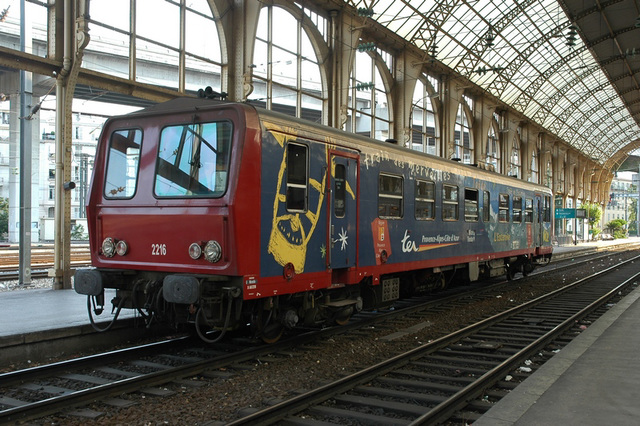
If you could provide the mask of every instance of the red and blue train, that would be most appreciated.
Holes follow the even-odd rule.
[[[472,166],[420,153],[244,104],[198,98],[180,98],[106,121],[99,141],[86,205],[93,267],[76,271],[74,289],[88,298],[90,320],[104,308],[106,289],[115,289],[114,309],[137,309],[147,320],[163,319],[175,324],[194,323],[202,339],[215,342],[225,331],[248,327],[266,342],[276,341],[285,328],[330,322],[345,323],[354,312],[388,306],[401,297],[444,287],[454,280],[472,281],[502,275],[526,274],[552,258],[550,189]]]

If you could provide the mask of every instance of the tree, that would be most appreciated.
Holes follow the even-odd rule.
[[[9,214],[9,202],[8,198],[0,198],[0,238],[3,238],[4,234],[8,234]]]
[[[79,225],[76,225],[72,226],[71,233],[71,239],[76,240],[84,240],[88,239],[88,237],[84,232],[84,228],[83,226],[78,224]]]
[[[624,219],[615,219],[606,224],[606,228],[610,229],[612,234],[614,238],[626,238],[626,233],[624,227],[627,223]]]
[[[628,220],[629,224],[628,229],[629,234],[633,234],[638,235],[637,222],[637,199],[631,197],[631,201],[628,207],[629,214],[628,215]],[[637,194],[638,190],[636,185],[632,185],[629,189],[631,194]]]
[[[580,207],[586,210],[586,214],[588,221],[589,230],[591,231],[592,238],[594,238],[601,232],[600,228],[596,226],[600,221],[602,213],[602,210],[600,205],[596,203],[585,203]]]

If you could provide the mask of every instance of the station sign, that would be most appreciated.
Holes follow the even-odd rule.
[[[586,209],[564,208],[556,208],[554,213],[555,219],[576,219],[574,218],[582,219],[586,218]]]

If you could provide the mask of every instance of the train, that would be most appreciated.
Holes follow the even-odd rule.
[[[122,309],[134,309],[149,323],[156,321],[194,330],[205,342],[217,342],[229,331],[243,330],[268,343],[277,341],[285,330],[330,324],[345,324],[357,312],[391,307],[398,299],[442,289],[456,282],[470,282],[503,275],[510,279],[517,273],[527,274],[551,260],[551,189],[472,165],[446,159],[242,103],[199,97],[181,97],[106,121],[99,138],[86,207],[92,266],[75,271],[74,291],[86,296],[90,319],[96,330],[107,330],[95,320],[104,309],[106,289],[116,293],[111,301],[117,317]]]

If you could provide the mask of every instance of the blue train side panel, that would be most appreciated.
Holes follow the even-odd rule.
[[[464,221],[464,205],[461,193],[466,188],[486,188],[488,183],[474,178],[461,176],[428,167],[376,157],[366,159],[361,167],[361,219],[360,238],[363,243],[360,254],[361,266],[413,262],[438,259],[452,259],[474,255],[492,253],[503,248],[493,246],[491,237],[496,231],[486,228],[482,220]],[[400,217],[379,217],[379,183],[381,174],[402,178],[402,203],[403,211]],[[434,182],[436,190],[435,194],[433,219],[420,220],[416,219],[416,198],[414,194],[416,181]],[[458,189],[457,220],[442,220],[442,183]],[[491,185],[493,191],[498,191],[496,185]],[[483,208],[480,201],[479,212]]]
[[[501,175],[476,171],[469,167],[414,153],[403,153],[391,146],[389,152],[367,144],[360,146],[343,140],[338,143],[334,139],[312,140],[309,132],[302,138],[296,129],[270,125],[263,131],[261,179],[261,237],[260,274],[261,278],[277,278],[303,274],[325,284],[356,283],[361,278],[420,269],[513,258],[494,268],[500,269],[518,257],[533,258],[541,245],[550,248],[550,220],[543,221],[543,199],[549,195],[545,189]],[[349,170],[345,189],[335,173],[340,164]],[[346,201],[353,200],[351,207],[333,204],[341,187]],[[429,195],[419,194],[418,185],[430,186]],[[357,218],[350,221],[340,219],[354,214],[357,209]]]
[[[326,238],[327,222],[326,215],[327,149],[325,144],[314,142],[283,133],[266,130],[263,134],[262,161],[262,186],[261,203],[263,210],[261,217],[261,259],[260,268],[262,277],[282,276],[284,268],[290,263],[296,274],[326,271]],[[302,205],[287,205],[287,190],[290,194],[296,190],[304,191]],[[289,174],[308,172],[309,186],[288,182],[287,179],[295,181]],[[307,156],[304,160],[307,170],[290,170],[296,159],[287,153]]]

